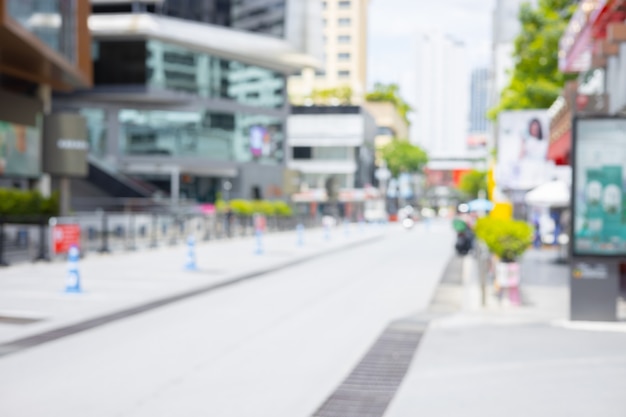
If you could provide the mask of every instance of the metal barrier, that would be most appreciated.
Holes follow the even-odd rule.
[[[99,211],[79,213],[70,217],[59,217],[48,219],[31,219],[26,223],[0,218],[0,266],[22,262],[54,259],[66,254],[55,254],[54,227],[58,225],[78,225],[80,229],[80,247],[82,256],[92,253],[103,253],[133,251],[165,246],[184,244],[189,236],[193,236],[196,242],[253,236],[255,232],[252,217],[221,214],[181,214],[108,212]],[[319,226],[319,219],[307,217],[269,217],[266,223],[267,233],[296,230],[296,225],[301,224],[307,228]]]

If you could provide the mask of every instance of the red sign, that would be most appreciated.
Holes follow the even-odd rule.
[[[72,245],[80,246],[80,226],[76,224],[66,224],[62,225],[58,225],[54,226],[52,231],[53,249],[55,254],[62,254],[67,253]]]

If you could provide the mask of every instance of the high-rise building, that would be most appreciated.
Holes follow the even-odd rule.
[[[489,72],[487,68],[477,68],[472,71],[471,80],[470,107],[470,120],[469,131],[472,133],[486,133],[488,130],[489,123],[487,119],[488,101],[488,94]]]
[[[495,106],[499,100],[502,90],[508,85],[510,77],[509,72],[513,67],[514,63],[512,55],[514,51],[514,41],[520,30],[520,23],[518,17],[520,6],[528,0],[497,0],[493,15],[492,46],[492,71],[491,90],[489,106]]]
[[[124,194],[117,197],[131,197],[153,193],[155,186],[177,200],[178,196],[213,203],[228,181],[231,197],[279,197],[282,185],[286,146],[285,127],[288,110],[286,76],[317,64],[316,38],[321,40],[321,8],[317,0],[92,0],[93,8],[90,27],[94,41],[92,49],[95,88],[55,99],[56,108],[81,112],[88,120],[92,169],[103,173],[109,181],[114,177],[131,177],[131,181],[120,181]]]
[[[316,70],[306,69],[296,76],[289,78],[289,95],[292,102],[299,104],[305,103],[313,91],[344,87],[349,87],[352,91],[352,104],[360,104],[363,100],[366,91],[367,75],[367,24],[369,0],[321,0],[324,32],[323,38],[324,50],[322,68]]]
[[[442,158],[459,157],[465,154],[468,128],[469,82],[469,72],[465,46],[460,42],[435,31],[418,33],[416,41],[417,67],[415,72],[417,89],[413,92],[415,107],[415,119],[412,125],[411,141],[423,147],[433,157]]]

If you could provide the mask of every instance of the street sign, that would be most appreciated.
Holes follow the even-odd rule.
[[[52,232],[53,242],[53,249],[55,254],[67,254],[72,246],[80,247],[80,226],[77,224],[64,224],[62,225],[55,225]]]

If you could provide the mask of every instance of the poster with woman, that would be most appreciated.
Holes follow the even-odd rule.
[[[549,118],[546,110],[503,111],[498,117],[498,140],[497,157],[496,180],[499,186],[504,189],[521,190],[529,190],[549,180],[548,175],[550,165],[547,160],[547,154],[549,142]]]

